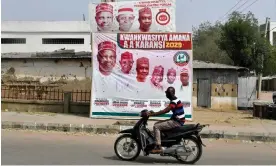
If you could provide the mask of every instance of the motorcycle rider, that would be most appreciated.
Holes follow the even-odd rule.
[[[154,131],[155,138],[156,140],[156,144],[155,148],[150,152],[155,153],[162,153],[161,140],[161,136],[160,131],[165,130],[169,130],[173,129],[177,127],[183,126],[185,121],[185,114],[182,102],[175,96],[175,88],[171,87],[168,87],[166,91],[165,90],[166,96],[170,101],[170,103],[165,109],[158,112],[147,112],[148,116],[157,116],[168,113],[170,111],[174,112],[173,113],[170,119],[162,121],[156,122],[153,127]]]

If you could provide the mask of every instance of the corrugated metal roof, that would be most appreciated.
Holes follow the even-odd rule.
[[[193,62],[193,68],[202,69],[234,69],[232,70],[247,69],[243,67],[233,66],[224,64],[214,63],[201,61],[195,60]]]
[[[1,54],[1,58],[6,58],[14,59],[19,58],[17,59],[24,58],[41,58],[39,59],[48,58],[46,59],[51,58],[86,58],[91,57],[91,52],[74,52],[74,50],[56,50],[58,51],[48,52],[39,52],[33,53],[35,52],[19,53],[18,52],[12,53],[3,53]]]

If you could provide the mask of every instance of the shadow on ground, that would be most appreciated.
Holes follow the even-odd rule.
[[[164,164],[168,163],[181,164],[181,163],[176,160],[177,159],[171,158],[166,158],[162,159],[158,158],[158,159],[156,158],[143,156],[139,156],[136,160],[132,161],[127,161],[130,162],[136,163],[147,164],[154,164],[152,163]],[[121,160],[116,156],[112,156],[108,157],[102,157],[105,159],[110,160],[123,161]]]

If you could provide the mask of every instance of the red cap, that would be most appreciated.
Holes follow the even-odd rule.
[[[125,52],[121,54],[121,59],[133,59],[133,54],[129,52]]]
[[[141,15],[143,13],[152,14],[151,9],[148,7],[146,7],[139,10],[139,15]]]
[[[153,69],[153,74],[163,75],[164,73],[164,69],[161,65],[159,66],[155,66],[154,71]]]
[[[149,59],[145,57],[140,57],[142,58],[138,58],[137,61],[137,65],[145,64],[149,64]]]
[[[98,44],[98,52],[99,52],[103,50],[111,50],[115,52],[116,52],[116,44],[112,43],[114,42],[109,41],[105,41]]]
[[[176,75],[176,70],[174,68],[170,68],[167,73],[169,75],[170,73],[174,73],[172,74]]]
[[[107,3],[101,3],[97,5],[96,8],[96,14],[100,12],[109,12],[113,14],[113,6]]]

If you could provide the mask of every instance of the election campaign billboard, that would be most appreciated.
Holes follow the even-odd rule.
[[[135,1],[127,1],[111,2],[89,3],[89,16],[91,32],[110,33],[129,32],[176,32],[175,17],[175,11],[176,9],[175,4],[175,0],[137,0]]]
[[[166,97],[165,90],[171,86],[175,88],[177,97],[182,100],[184,106],[186,119],[191,120],[192,116],[192,77],[193,73],[192,62],[192,38],[191,33],[101,33],[93,33],[93,42],[92,40],[93,56],[92,60],[93,66],[91,105],[91,117],[112,117],[117,116],[121,118],[137,116],[140,111],[144,109],[159,111],[163,109],[168,105],[169,101]],[[170,116],[171,113],[159,117]]]

